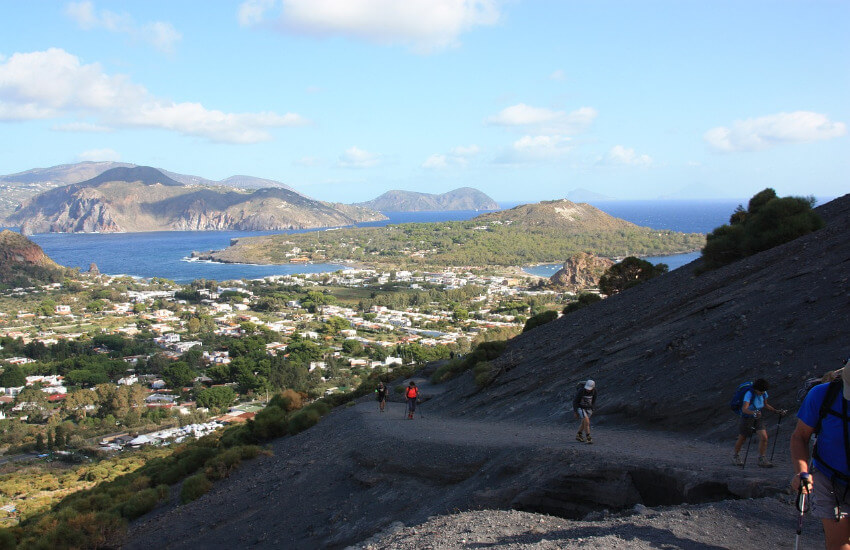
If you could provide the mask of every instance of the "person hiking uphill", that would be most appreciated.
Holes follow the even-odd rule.
[[[419,397],[419,392],[414,381],[411,380],[407,389],[406,390],[406,395],[408,406],[408,419],[413,419],[414,414],[417,401]]]
[[[741,418],[739,426],[739,434],[734,447],[733,464],[743,467],[744,463],[740,456],[740,451],[745,441],[754,434],[759,435],[759,451],[758,466],[766,468],[774,467],[766,455],[768,443],[768,435],[764,425],[762,409],[766,409],[783,416],[787,411],[777,409],[767,403],[769,383],[761,378],[754,381],[751,389],[744,394],[741,409]]]
[[[583,385],[579,384],[577,393],[573,401],[574,418],[581,420],[578,432],[576,436],[576,441],[592,444],[592,439],[590,431],[590,421],[597,396],[597,392],[595,388],[595,382],[592,380],[587,380]]]
[[[378,386],[375,391],[377,399],[379,403],[379,408],[380,412],[385,412],[386,401],[388,392],[387,387],[382,383],[384,382],[379,382]]]
[[[792,488],[795,493],[801,492],[809,496],[812,515],[822,521],[827,550],[850,550],[850,415],[850,359],[847,359],[838,380],[815,386],[808,392],[797,414],[798,421],[790,442],[791,457],[795,475],[792,479]],[[814,434],[817,439],[811,458],[809,452],[809,441]],[[809,468],[810,457],[812,469]]]

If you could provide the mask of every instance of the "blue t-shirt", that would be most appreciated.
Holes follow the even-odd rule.
[[[743,397],[742,403],[750,402],[749,409],[752,410],[759,410],[763,408],[765,400],[768,396],[768,392],[763,392],[760,396],[753,390],[749,390],[751,391],[747,391]]]
[[[850,475],[847,465],[847,459],[845,450],[843,424],[841,417],[827,414],[822,421],[821,430],[817,437],[818,454],[830,468],[845,475]],[[816,427],[820,408],[828,388],[829,384],[821,384],[812,388],[808,393],[797,414],[798,419],[811,428]],[[841,390],[832,405],[832,410],[841,415],[842,411],[842,402],[843,396]],[[828,476],[832,473],[830,469],[821,467],[818,460],[814,460],[814,466]]]

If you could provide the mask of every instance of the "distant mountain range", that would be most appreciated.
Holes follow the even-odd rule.
[[[479,190],[466,187],[438,195],[408,191],[390,191],[371,201],[347,205],[317,201],[279,181],[242,175],[231,176],[220,181],[122,162],[78,162],[0,176],[0,221],[8,225],[27,225],[26,231],[138,231],[140,227],[151,227],[150,231],[164,229],[283,229],[334,226],[385,218],[365,210],[395,212],[463,210],[498,210],[500,205]],[[86,192],[86,201],[76,203],[76,212],[64,212],[57,202],[64,193],[52,194],[36,199],[39,195],[61,187],[76,185],[87,188],[100,188],[101,184],[119,181],[133,183],[127,174],[140,172],[121,172],[140,168],[157,171],[152,177],[165,187],[218,189],[215,193],[229,196],[231,200],[212,200],[212,195],[198,192],[191,197],[203,200],[194,207],[203,209],[203,213],[187,212],[183,215],[172,212],[162,212],[173,218],[156,220],[153,226],[143,225],[153,220],[131,212],[133,205],[111,205],[103,220],[93,219],[102,214],[99,209],[86,213],[79,209],[92,207],[90,192]],[[248,213],[222,212],[217,216],[214,211],[231,208],[253,200],[265,200],[268,208],[272,204],[267,201],[282,200],[291,206],[276,210],[253,205]],[[155,218],[159,218],[158,206],[148,205],[139,208]],[[326,205],[318,208],[312,220],[303,213],[316,205]],[[264,190],[252,199],[245,199],[245,191]],[[125,219],[118,224],[122,209],[136,221]],[[338,213],[331,215],[325,210],[330,203]],[[297,204],[298,214],[292,209]]]
[[[47,168],[37,168],[18,173],[0,176],[0,221],[14,212],[17,207],[35,195],[54,188],[90,180],[109,170],[116,168],[132,168],[138,166],[134,164],[104,161],[106,162],[84,162],[54,166]],[[285,184],[277,181],[249,176],[235,175],[220,181],[209,180],[198,176],[181,174],[160,169],[158,170],[173,180],[186,185],[221,186],[245,189],[274,188],[284,188],[297,193],[296,190]]]
[[[356,205],[374,210],[386,212],[433,211],[468,210],[499,210],[499,206],[494,200],[482,192],[474,188],[464,187],[441,194],[435,194],[398,190],[391,190],[370,201],[358,203]]]
[[[342,226],[360,222],[386,219],[382,214],[356,206],[316,201],[285,187],[262,188],[253,191],[218,185],[193,184],[187,185],[154,168],[130,165],[111,168],[88,180],[48,190],[29,199],[7,219],[7,223],[20,226],[23,234],[50,232],[129,232],[175,230],[279,230]],[[240,181],[255,180],[240,175]]]

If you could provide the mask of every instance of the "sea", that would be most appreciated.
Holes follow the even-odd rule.
[[[292,232],[270,231],[169,231],[163,232],[92,234],[39,234],[30,236],[53,260],[63,265],[87,270],[93,262],[103,274],[126,275],[145,278],[160,277],[184,283],[197,279],[227,280],[260,278],[273,275],[331,272],[346,268],[342,265],[319,263],[291,265],[228,264],[191,260],[191,252],[224,249],[234,238]],[[746,200],[718,201],[590,201],[593,205],[611,215],[642,226],[685,232],[706,233],[727,222],[737,205]],[[364,228],[394,224],[468,220],[485,212],[471,210],[436,212],[384,212],[388,220],[358,224]],[[665,262],[672,270],[695,259],[700,253],[645,258],[654,263]],[[524,267],[531,274],[548,277],[560,268],[561,263]],[[499,203],[503,210],[523,203]]]

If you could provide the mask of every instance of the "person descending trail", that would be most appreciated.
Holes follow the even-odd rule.
[[[795,475],[792,479],[792,491],[809,496],[811,514],[822,522],[827,550],[850,550],[850,417],[848,413],[850,398],[850,358],[845,363],[838,380],[814,386],[807,394],[797,414],[798,421],[790,442],[791,457]],[[809,442],[813,435],[817,438],[811,457],[809,451]],[[806,511],[801,507],[800,516]]]
[[[768,443],[768,435],[764,425],[762,408],[776,413],[783,417],[787,411],[774,408],[767,402],[769,385],[766,380],[760,378],[751,383],[742,384],[737,391],[732,404],[733,409],[737,409],[736,402],[740,393],[740,411],[741,419],[739,425],[739,435],[734,446],[733,463],[738,466],[745,466],[745,460],[741,458],[740,451],[745,441],[755,435],[759,435],[759,451],[758,466],[765,468],[774,467],[766,455]]]
[[[416,406],[419,396],[419,392],[414,381],[411,380],[407,389],[406,390],[406,395],[408,406],[408,419],[413,419]]]
[[[385,412],[386,401],[388,392],[387,387],[382,383],[384,382],[379,382],[378,386],[375,390],[380,412]]]
[[[597,396],[594,380],[588,380],[578,385],[576,394],[573,401],[574,418],[581,420],[578,432],[575,439],[580,442],[593,443],[590,428],[590,421]]]

